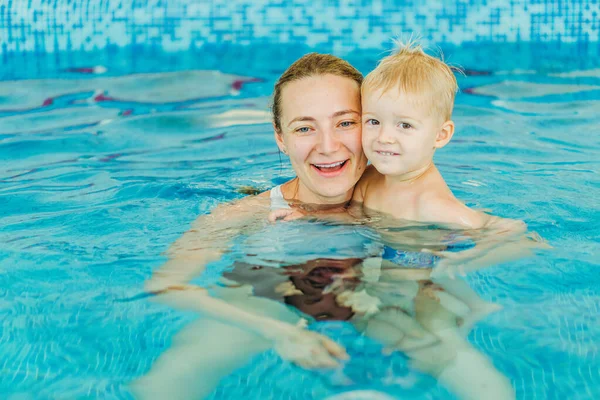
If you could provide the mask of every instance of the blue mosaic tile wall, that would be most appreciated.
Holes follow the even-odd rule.
[[[0,0],[0,54],[29,52],[48,53],[63,51],[92,51],[112,46],[125,47],[132,45],[153,46],[166,51],[179,51],[216,43],[246,44],[259,42],[280,43],[301,43],[308,46],[326,46],[338,53],[364,48],[389,48],[391,36],[419,34],[427,42],[438,44],[460,44],[468,42],[539,42],[598,43],[600,34],[600,0],[407,0],[403,1],[383,0],[212,0]]]

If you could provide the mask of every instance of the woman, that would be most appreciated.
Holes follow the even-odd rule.
[[[231,238],[264,228],[270,211],[300,203],[321,209],[338,209],[350,202],[354,187],[365,169],[367,162],[361,147],[361,113],[360,88],[363,76],[347,62],[331,55],[313,53],[300,58],[285,71],[275,86],[273,101],[273,124],[276,142],[280,150],[289,157],[297,177],[260,195],[216,207],[209,215],[200,216],[193,224],[192,228],[173,244],[167,253],[169,259],[146,284],[146,290],[157,295],[156,300],[177,308],[197,311],[212,318],[200,320],[201,328],[184,329],[173,341],[180,346],[159,359],[150,373],[133,384],[133,391],[144,398],[201,398],[211,392],[220,379],[258,353],[273,347],[281,357],[308,368],[333,367],[348,356],[343,348],[324,336],[295,325],[301,319],[282,304],[251,296],[240,296],[225,288],[215,297],[210,297],[205,289],[189,283],[192,278],[202,274],[207,264],[219,260],[227,253]],[[188,337],[188,332],[202,332],[202,337]],[[220,300],[219,296],[226,297],[227,301]]]

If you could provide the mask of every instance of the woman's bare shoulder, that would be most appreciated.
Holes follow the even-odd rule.
[[[202,215],[198,217],[194,224],[199,223],[205,224],[207,219],[211,219],[216,221],[239,220],[245,220],[263,214],[265,219],[270,210],[270,192],[266,191],[257,195],[252,195],[230,202],[220,204],[213,208],[209,214]]]

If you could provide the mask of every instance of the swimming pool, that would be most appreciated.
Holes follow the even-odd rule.
[[[139,298],[143,282],[164,259],[161,254],[188,226],[197,214],[208,212],[216,204],[243,196],[236,190],[243,185],[266,189],[292,175],[290,167],[281,163],[272,138],[267,105],[273,81],[296,55],[292,52],[276,66],[259,64],[236,73],[200,70],[183,55],[176,65],[165,63],[151,75],[122,74],[108,62],[105,73],[62,72],[62,81],[44,80],[1,81],[0,155],[4,162],[1,169],[2,233],[2,370],[0,392],[9,398],[130,398],[127,383],[147,372],[154,360],[168,347],[174,334],[196,317]],[[600,78],[595,71],[551,71],[512,72],[501,67],[462,78],[455,114],[458,135],[437,157],[440,169],[459,198],[503,216],[522,218],[555,247],[551,252],[470,274],[467,281],[481,297],[505,307],[478,323],[468,338],[512,381],[519,398],[592,399],[599,395],[600,372],[598,368],[599,314],[597,171],[600,148],[598,140]],[[409,368],[402,356],[381,358],[378,347],[341,322],[323,322],[316,327],[347,345],[353,361],[344,369],[348,381],[330,374],[306,371],[280,361],[272,351],[262,355],[221,383],[211,398],[321,398],[352,390],[377,390],[398,398],[450,398],[449,393]],[[348,59],[367,73],[378,57]],[[454,58],[469,60],[471,49],[453,54]],[[160,65],[155,57],[145,65]]]
[[[165,259],[162,254],[199,214],[209,212],[215,205],[242,197],[238,189],[248,186],[264,190],[287,180],[293,171],[281,158],[273,141],[268,105],[274,81],[291,62],[308,50],[331,51],[331,46],[298,46],[282,36],[279,44],[249,40],[243,45],[210,43],[202,47],[165,52],[156,47],[131,47],[49,53],[35,52],[8,60],[5,47],[0,88],[0,307],[2,315],[0,397],[11,399],[132,399],[128,384],[147,373],[160,355],[171,347],[174,336],[198,317],[151,302],[142,293],[143,283]],[[519,399],[594,399],[600,397],[600,284],[598,256],[599,221],[598,196],[600,73],[593,58],[582,57],[593,44],[485,43],[444,47],[447,59],[468,71],[459,81],[461,88],[454,114],[457,132],[449,146],[435,156],[440,169],[456,196],[475,207],[490,209],[497,215],[523,219],[555,248],[532,257],[474,272],[467,277],[468,284],[485,300],[504,307],[477,323],[467,338],[509,379]],[[280,360],[273,351],[266,351],[218,384],[210,399],[322,399],[341,394],[413,399],[454,398],[432,378],[416,371],[401,354],[381,355],[381,347],[345,322],[316,323],[310,328],[325,333],[346,346],[352,359],[338,372],[307,371]],[[381,56],[381,49],[349,49],[350,41],[337,37],[338,49],[363,73],[370,71]],[[205,279],[216,279],[222,270],[212,270]],[[216,43],[225,36],[216,28]]]

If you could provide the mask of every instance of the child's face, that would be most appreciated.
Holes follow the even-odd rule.
[[[377,170],[384,175],[397,176],[417,171],[427,166],[431,163],[435,149],[443,146],[447,141],[441,144],[439,140],[445,123],[425,106],[417,103],[412,95],[393,89],[382,94],[381,90],[372,91],[366,90],[362,98],[362,118],[363,126],[362,139],[363,149],[367,157]]]

